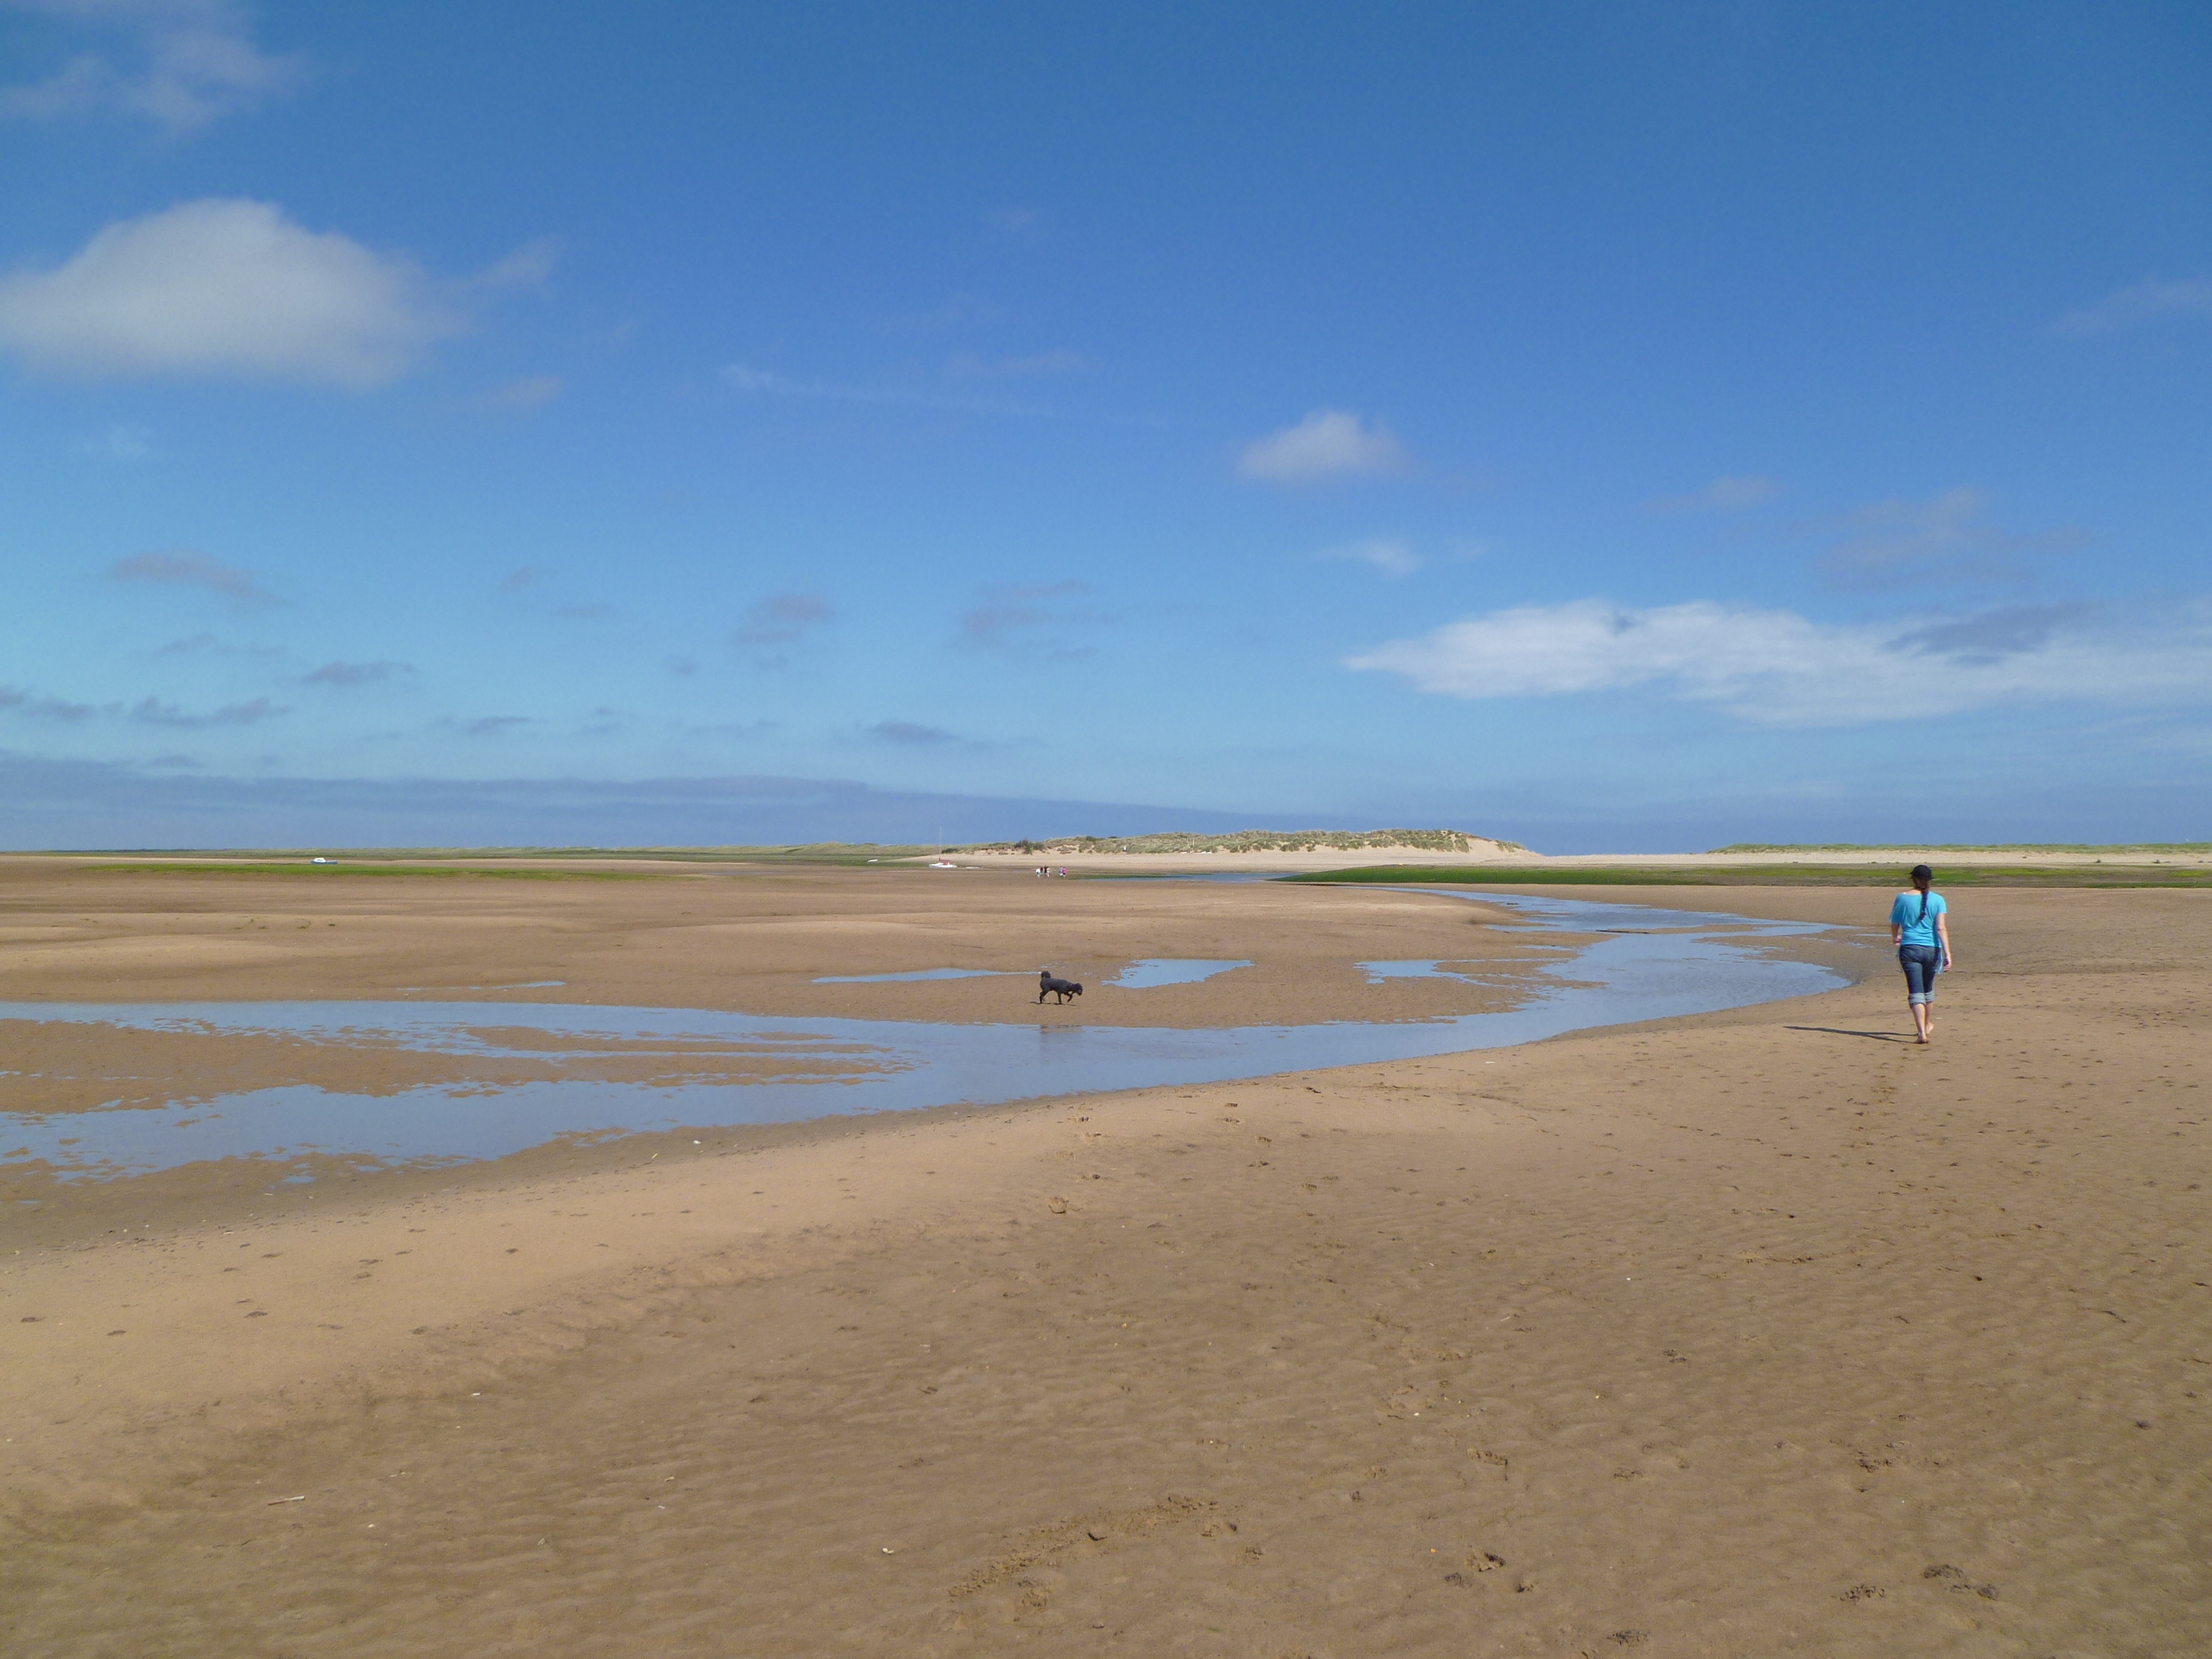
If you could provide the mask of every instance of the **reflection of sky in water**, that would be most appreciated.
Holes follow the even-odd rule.
[[[1459,893],[1519,912],[1535,930],[1599,935],[1570,958],[1529,965],[1529,1000],[1514,1009],[1416,1021],[1186,1030],[1091,1026],[1058,1016],[1022,1025],[950,1025],[551,1003],[317,1002],[143,1005],[0,1004],[0,1018],[100,1023],[135,1029],[301,1035],[325,1042],[391,1043],[446,1055],[550,1058],[665,1054],[673,1065],[735,1052],[760,1066],[751,1080],[645,1084],[570,1078],[498,1086],[480,1082],[416,1087],[371,1096],[289,1084],[200,1103],[56,1114],[0,1112],[0,1166],[29,1156],[87,1174],[125,1173],[223,1157],[358,1154],[388,1160],[499,1157],[563,1135],[767,1123],[829,1116],[1206,1083],[1508,1046],[1580,1028],[1707,1012],[1834,988],[1847,982],[1827,968],[1767,956],[1763,940],[1819,932],[1820,926],[1551,899]],[[840,1074],[810,1073],[825,1060]]]
[[[405,993],[416,993],[429,991],[469,991],[564,988],[567,982],[560,980],[540,981],[486,985],[423,986],[399,988]]]
[[[1249,960],[1155,958],[1135,961],[1105,984],[1119,988],[1139,989],[1199,982],[1231,970],[1253,965]]]
[[[1446,978],[1465,981],[1467,976],[1444,970],[1440,961],[1435,959],[1363,962],[1357,964],[1370,984],[1378,984],[1390,980],[1423,978]]]

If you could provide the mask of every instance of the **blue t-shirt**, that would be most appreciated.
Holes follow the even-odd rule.
[[[1946,912],[1948,907],[1942,895],[1932,893],[1928,896],[1923,915],[1921,897],[1917,892],[1899,893],[1891,912],[1891,925],[1903,928],[1902,944],[1907,945],[1940,946],[1936,927],[1936,918]]]

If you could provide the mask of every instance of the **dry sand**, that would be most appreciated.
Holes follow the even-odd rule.
[[[2212,1266],[2205,1228],[2208,894],[1977,890],[1961,898],[1935,1046],[1916,1049],[1889,973],[1823,996],[1482,1054],[983,1111],[557,1147],[461,1172],[342,1175],[266,1196],[257,1169],[185,1191],[134,1182],[0,1240],[0,1390],[7,1483],[0,1644],[10,1655],[1096,1653],[1281,1655],[2191,1655],[2212,1649]],[[378,985],[564,976],[568,995],[735,1007],[719,934],[676,929],[678,887],[362,883],[341,911],[278,925],[276,883],[162,876],[108,889],[34,871],[7,889],[4,996],[358,995]],[[1332,951],[1449,957],[1373,942],[1428,927],[1464,941],[1480,907],[1376,893],[1037,883],[985,877],[940,900],[923,874],[792,879],[847,969],[933,965],[960,939],[1022,959],[1103,935],[1123,904],[1148,918],[1099,954],[1274,957],[1333,918]],[[1731,889],[1726,907],[1760,915],[1878,923],[1881,892]],[[732,896],[707,928],[769,923],[776,906]],[[1182,949],[1229,923],[1248,904],[1251,948]],[[1644,888],[1604,896],[1706,909],[1722,895]],[[821,941],[774,958],[760,987],[816,963]],[[0,1071],[21,1071],[21,1027],[0,1028]]]

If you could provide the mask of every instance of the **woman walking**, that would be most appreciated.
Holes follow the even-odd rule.
[[[1930,892],[1934,874],[1929,865],[1920,864],[1910,870],[1911,891],[1900,893],[1894,900],[1890,918],[1892,937],[1906,980],[1910,1007],[1921,1045],[1931,1041],[1932,1008],[1937,975],[1952,965],[1945,899]]]

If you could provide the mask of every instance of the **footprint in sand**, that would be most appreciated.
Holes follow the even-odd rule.
[[[1974,1583],[1963,1571],[1954,1565],[1944,1563],[1931,1565],[1923,1570],[1923,1580],[1943,1581],[1946,1588],[1955,1592],[1972,1593],[1984,1599],[1994,1600],[1999,1598],[1994,1585]]]

